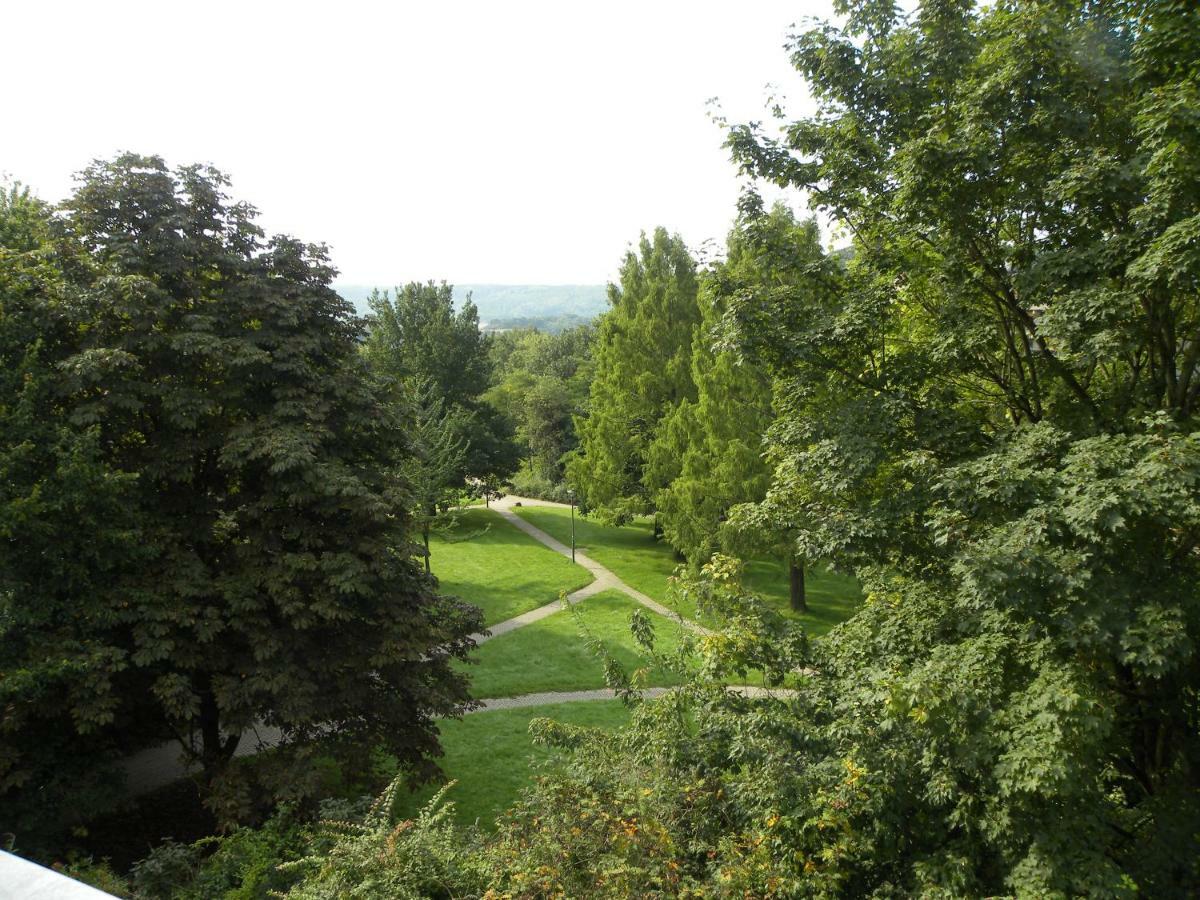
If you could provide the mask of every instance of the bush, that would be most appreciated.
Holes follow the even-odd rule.
[[[130,876],[134,896],[140,900],[207,900],[220,897],[226,900],[264,900],[290,888],[300,875],[283,864],[300,859],[308,849],[312,834],[311,829],[300,820],[292,807],[286,806],[259,828],[238,828],[226,836],[205,838],[190,844],[168,841],[133,866]]]
[[[539,473],[531,473],[527,471],[520,471],[511,478],[511,493],[516,495],[562,503],[570,503],[572,499],[570,493],[569,485],[564,482],[556,482]]]
[[[332,897],[443,898],[482,895],[489,878],[477,830],[457,830],[453,820],[453,805],[443,801],[454,781],[442,788],[414,820],[395,821],[395,805],[403,786],[403,778],[397,778],[374,804],[362,822],[324,821],[313,835],[311,855],[282,867],[285,872],[308,875],[285,896],[304,900],[324,900]]]
[[[130,894],[128,882],[113,871],[107,860],[97,862],[90,856],[71,855],[66,862],[55,863],[52,868],[65,876],[96,888],[117,897],[124,897]]]

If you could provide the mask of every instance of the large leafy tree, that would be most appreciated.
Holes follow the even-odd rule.
[[[456,312],[451,284],[424,283],[413,282],[389,292],[374,291],[369,301],[372,312],[364,353],[375,371],[414,388],[419,382],[431,385],[455,423],[456,433],[468,448],[459,473],[459,480],[506,475],[516,467],[517,452],[509,424],[483,397],[491,383],[490,337],[480,330],[477,308],[468,296]]]
[[[247,800],[227,762],[259,722],[282,729],[283,745],[259,764],[264,783],[277,796],[302,795],[313,788],[318,754],[332,755],[354,770],[382,747],[413,773],[428,773],[438,746],[434,717],[459,713],[467,702],[466,682],[450,665],[465,654],[480,623],[477,610],[438,596],[411,556],[406,487],[392,472],[409,452],[402,423],[368,378],[359,353],[361,323],[329,286],[332,275],[322,248],[281,237],[265,240],[248,206],[228,201],[222,174],[198,165],[170,171],[159,158],[127,155],[91,166],[65,207],[60,226],[83,255],[63,268],[80,295],[77,346],[55,369],[55,391],[71,404],[59,423],[91,438],[103,464],[129,483],[123,499],[138,531],[137,563],[117,567],[112,590],[92,591],[84,578],[70,585],[60,617],[36,619],[38,594],[13,594],[11,602],[29,622],[15,633],[46,649],[62,637],[83,631],[115,651],[109,672],[87,673],[89,690],[113,692],[113,704],[139,708],[194,756],[225,813],[235,816]],[[115,673],[138,672],[145,689],[121,694]]]
[[[578,488],[583,502],[606,518],[619,522],[653,510],[653,496],[678,474],[678,463],[649,467],[647,453],[670,414],[684,401],[694,401],[696,392],[691,373],[691,342],[699,317],[695,263],[682,240],[660,228],[627,253],[620,272],[620,284],[609,287],[610,309],[600,318],[594,353],[595,367],[586,416],[577,422],[580,445],[567,466],[568,480]]]
[[[802,189],[852,231],[856,256],[847,268],[816,262],[799,290],[756,292],[734,306],[744,347],[764,360],[777,380],[781,414],[770,434],[775,475],[763,516],[800,524],[800,550],[856,563],[874,599],[823,654],[838,702],[823,756],[852,759],[866,788],[839,808],[847,829],[836,868],[858,891],[890,884],[956,893],[1117,894],[1135,887],[1164,895],[1195,887],[1200,795],[1198,719],[1200,448],[1196,432],[1200,319],[1198,67],[1200,20],[1190,3],[928,4],[907,19],[889,3],[848,3],[845,27],[820,27],[797,38],[793,58],[821,105],[817,116],[791,123],[778,141],[749,126],[731,130],[731,146],[747,170]]]
[[[42,850],[67,828],[112,805],[119,797],[119,780],[112,765],[122,749],[135,748],[146,733],[122,696],[146,690],[146,681],[128,670],[126,649],[105,626],[122,601],[114,574],[139,562],[138,524],[129,507],[135,479],[106,463],[97,428],[74,428],[68,420],[74,406],[61,390],[61,366],[79,351],[82,331],[80,294],[62,274],[68,251],[55,240],[50,209],[16,186],[0,192],[0,435],[0,723],[0,795],[5,831],[15,834],[18,846],[27,853]],[[83,596],[97,622],[77,611]]]

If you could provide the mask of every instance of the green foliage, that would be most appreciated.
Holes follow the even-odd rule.
[[[453,420],[455,433],[468,450],[458,473],[460,482],[468,476],[479,478],[508,474],[517,464],[511,434],[494,408],[481,399],[490,382],[489,337],[480,331],[478,313],[469,295],[458,311],[454,309],[452,286],[447,284],[413,282],[395,289],[394,296],[375,290],[368,301],[372,312],[363,351],[375,374],[406,385],[414,392],[419,383],[444,405],[446,414]]]
[[[652,467],[668,471],[678,465],[678,475],[657,494],[655,502],[666,540],[698,566],[719,550],[776,551],[787,561],[794,555],[788,545],[787,529],[753,528],[743,520],[738,528],[725,527],[733,507],[763,499],[770,478],[762,441],[773,418],[770,377],[758,362],[720,343],[721,329],[731,299],[750,292],[782,289],[803,279],[810,262],[821,255],[816,222],[797,223],[788,208],[779,205],[766,214],[754,194],[744,196],[738,224],[728,239],[728,256],[703,274],[698,298],[701,316],[692,345],[692,377],[698,391],[695,403],[684,401],[675,409],[649,453]]]
[[[56,871],[68,877],[116,897],[129,896],[130,890],[127,880],[116,874],[106,861],[97,862],[89,857],[72,856],[64,862],[56,862],[52,868]]]
[[[0,434],[0,617],[0,804],[4,807],[3,830],[17,836],[16,849],[24,853],[46,852],[58,836],[116,802],[120,781],[113,764],[122,746],[144,737],[144,729],[122,701],[122,693],[145,690],[146,682],[128,669],[128,650],[104,626],[124,600],[113,573],[144,560],[137,518],[129,511],[136,479],[108,461],[99,427],[74,427],[70,420],[79,402],[64,389],[61,369],[78,352],[83,336],[83,294],[62,272],[74,263],[73,249],[55,240],[50,209],[16,186],[0,192]],[[78,612],[82,596],[93,602],[89,613]]]
[[[591,352],[594,336],[592,326],[581,326],[552,335],[531,330],[512,332],[495,336],[492,345],[496,378],[486,398],[514,424],[517,439],[528,462],[527,467],[513,476],[531,482],[539,479],[553,483],[561,482],[562,475],[562,457],[577,446],[573,417],[581,411],[586,401],[592,373]],[[528,496],[545,496],[539,492]]]
[[[303,796],[319,785],[318,754],[335,757],[350,769],[376,746],[386,747],[414,777],[431,774],[438,745],[432,717],[456,713],[468,702],[466,684],[450,663],[465,655],[482,620],[472,607],[439,597],[410,556],[407,486],[391,474],[410,449],[392,404],[370,383],[359,353],[360,323],[330,288],[325,250],[284,237],[264,239],[247,205],[229,202],[221,173],[198,165],[171,171],[158,158],[127,155],[89,167],[52,229],[63,234],[56,257],[19,245],[4,251],[4,289],[5,377],[0,416],[17,415],[27,438],[5,449],[4,529],[20,539],[3,541],[0,650],[6,676],[2,787],[43,805],[47,817],[71,812],[48,770],[103,769],[107,758],[149,740],[176,736],[203,770],[209,800],[227,820],[243,816],[260,800]],[[285,743],[254,766],[226,767],[245,730],[259,721],[283,729]],[[88,809],[91,777],[82,780],[79,809]]]
[[[546,477],[536,474],[532,474],[525,470],[521,470],[514,474],[509,483],[513,495],[570,504],[572,497],[572,489],[562,482],[555,482]]]
[[[307,853],[312,836],[310,826],[304,823],[292,808],[285,806],[258,828],[239,828],[221,836],[203,839],[192,844],[183,844],[169,840],[156,847],[153,852],[133,866],[129,876],[133,897],[139,900],[265,900],[287,890],[297,881],[297,872],[287,864],[303,857]]]
[[[694,401],[696,393],[691,372],[691,344],[699,316],[695,264],[682,240],[660,228],[648,239],[644,234],[637,248],[628,252],[621,268],[620,285],[610,286],[610,310],[600,318],[594,353],[595,375],[591,384],[586,417],[576,421],[581,443],[567,465],[568,481],[579,490],[581,501],[607,520],[620,523],[651,511],[654,494],[673,479],[678,465],[662,454],[652,460],[649,453],[673,410],[684,401]]]
[[[485,624],[490,626],[553,601],[563,592],[570,592],[589,584],[593,578],[587,570],[544,546],[489,510],[476,508],[457,512],[448,528],[431,534],[431,557],[433,573],[438,579],[440,592],[459,597],[483,610]]]
[[[749,292],[731,306],[731,328],[743,351],[764,361],[775,380],[778,420],[770,431],[771,489],[751,514],[766,523],[797,524],[796,545],[808,556],[855,564],[869,589],[866,609],[840,629],[819,669],[830,679],[837,705],[823,732],[838,739],[810,762],[813,771],[851,750],[863,795],[847,797],[836,865],[810,881],[848,892],[1057,895],[1179,894],[1195,890],[1200,798],[1196,650],[1200,615],[1195,534],[1200,265],[1185,237],[1200,211],[1194,171],[1200,136],[1194,114],[1197,13],[1183,4],[1085,4],[927,5],[905,20],[889,4],[853,4],[845,28],[819,27],[796,38],[793,58],[822,106],[817,116],[789,124],[781,141],[740,126],[729,131],[733,152],[747,170],[805,190],[855,235],[852,260],[815,260],[795,286]]]
[[[374,291],[370,299],[371,329],[363,351],[377,369],[399,379],[426,379],[432,382],[437,393],[448,405],[470,407],[486,389],[489,375],[487,336],[480,332],[477,311],[469,296],[458,311],[454,310],[452,285],[413,282],[395,289],[394,297],[386,291]]]
[[[454,827],[451,804],[442,802],[448,787],[439,792],[414,819],[396,820],[394,808],[404,786],[397,778],[373,806],[362,823],[331,821],[323,823],[317,840],[332,843],[332,848],[319,855],[312,855],[290,866],[298,870],[310,870],[306,878],[284,896],[314,900],[329,898],[443,898],[480,894],[486,881],[486,872]]]

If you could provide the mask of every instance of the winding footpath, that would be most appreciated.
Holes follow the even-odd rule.
[[[177,743],[171,742],[142,751],[123,762],[129,789],[132,794],[146,793],[191,773],[183,764]],[[711,634],[708,629],[679,615],[665,606],[626,584],[608,569],[576,549],[574,561],[589,571],[595,580],[565,597],[565,604],[573,605],[593,595],[609,589],[620,591],[647,608],[700,634]],[[513,697],[483,699],[470,713],[572,702],[612,700],[617,694],[611,689],[536,693]],[[553,506],[569,509],[567,504],[515,496],[508,496],[490,504],[490,508],[512,525],[550,549],[568,558],[572,555],[571,548],[521,518],[512,511],[515,506]],[[488,631],[471,636],[478,644],[536,622],[564,609],[564,599],[559,599],[494,625]],[[263,726],[245,734],[235,754],[241,756],[253,754],[277,744],[282,736],[278,729]],[[746,696],[772,696],[773,692],[761,688],[746,686],[729,688]],[[643,696],[653,699],[665,695],[667,688],[650,688],[643,691]]]
[[[627,585],[612,572],[577,549],[575,553],[575,562],[589,571],[595,579],[589,584],[565,597],[566,604],[573,605],[604,590],[614,589],[624,593],[639,603],[658,614],[681,623],[686,627],[704,635],[711,632],[697,624],[682,618],[669,608]],[[515,527],[554,551],[568,558],[572,556],[571,548],[524,520],[511,510],[516,506],[546,506],[569,508],[567,504],[515,496],[507,496],[489,505],[491,509]],[[476,642],[480,643],[530,624],[562,610],[563,602],[557,600],[492,626],[488,633],[479,633],[472,636]]]

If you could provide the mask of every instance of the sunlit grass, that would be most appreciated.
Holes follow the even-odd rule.
[[[591,583],[591,574],[522,532],[490,509],[472,508],[457,513],[457,526],[447,534],[436,534],[431,537],[431,566],[443,593],[457,596],[482,608],[487,625],[492,625],[553,601],[564,591],[570,592]]]
[[[630,713],[619,701],[590,701],[473,713],[460,720],[448,720],[438,723],[445,755],[438,761],[448,780],[458,780],[446,798],[454,802],[456,819],[463,824],[477,823],[484,828],[493,828],[497,817],[517,800],[522,789],[531,783],[538,773],[537,764],[547,760],[555,753],[551,749],[534,745],[528,731],[529,721],[542,716],[574,725],[614,729],[628,721]],[[431,785],[401,799],[399,813],[408,816],[415,815],[437,790],[438,785]]]
[[[571,611],[565,610],[522,628],[487,641],[472,654],[477,664],[466,667],[472,679],[472,694],[481,698],[505,697],[537,692],[586,690],[606,687],[603,662],[588,646],[573,613],[577,615],[592,636],[602,641],[610,654],[629,673],[647,664],[630,631],[630,615],[639,604],[617,591],[604,591],[581,602]],[[648,610],[643,610],[655,626],[655,648],[667,652],[677,648],[680,625]],[[648,685],[670,685],[678,680],[669,672],[651,668],[648,674]]]
[[[654,537],[651,521],[644,519],[620,527],[604,525],[575,513],[576,546],[613,572],[630,586],[652,598],[675,608],[686,618],[696,618],[695,607],[680,601],[668,588],[668,579],[682,562],[670,546]],[[766,558],[747,561],[744,576],[744,585],[786,616],[800,622],[812,635],[822,635],[855,613],[862,601],[861,591],[855,579],[847,575],[832,572],[823,565],[810,566],[806,574],[807,613],[798,613],[790,609],[788,571],[783,563]],[[529,506],[513,510],[522,518],[569,546],[571,532],[570,509]]]

